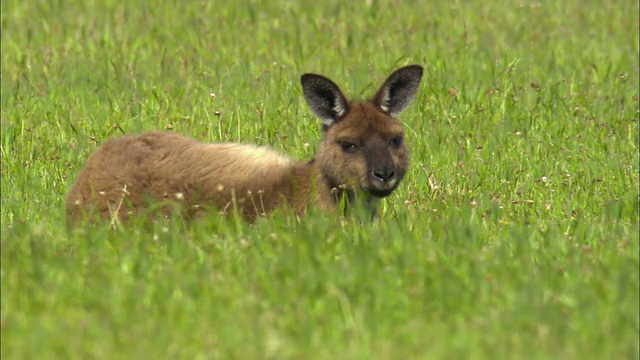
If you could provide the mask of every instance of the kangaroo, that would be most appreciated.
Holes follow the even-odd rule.
[[[403,125],[395,118],[413,102],[423,74],[422,66],[412,65],[398,69],[391,74],[373,97],[365,101],[348,101],[336,84],[325,76],[307,73],[301,77],[303,93],[310,109],[322,122],[323,138],[315,158],[305,162],[298,162],[269,148],[252,145],[231,143],[207,144],[175,133],[155,132],[123,136],[108,140],[92,154],[79,174],[67,197],[66,210],[68,223],[71,227],[84,219],[122,221],[139,212],[155,208],[166,214],[178,206],[182,215],[190,218],[212,207],[224,215],[235,211],[250,223],[280,208],[290,208],[300,217],[310,205],[316,205],[324,211],[336,212],[357,202],[364,203],[373,216],[379,199],[391,194],[405,175],[409,161],[409,154],[403,135]]]

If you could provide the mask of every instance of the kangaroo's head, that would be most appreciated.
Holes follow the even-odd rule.
[[[412,65],[397,70],[390,75],[371,100],[356,102],[348,101],[336,84],[322,75],[304,74],[301,79],[304,95],[308,104],[313,112],[323,123],[324,137],[315,160],[320,171],[331,187],[340,187],[360,191],[376,198],[386,197],[395,189],[407,171],[409,153],[405,143],[402,123],[395,119],[413,100],[419,86],[423,72],[422,66]]]

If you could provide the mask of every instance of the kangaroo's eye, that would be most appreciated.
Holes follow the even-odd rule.
[[[399,136],[400,137],[396,137],[390,140],[389,143],[390,146],[396,148],[400,147],[402,144],[403,138]]]
[[[358,149],[358,147],[354,144],[350,142],[346,141],[343,141],[339,143],[343,151],[347,153],[353,153],[357,151]]]

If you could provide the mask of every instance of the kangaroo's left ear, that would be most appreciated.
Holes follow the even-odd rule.
[[[408,107],[412,102],[419,87],[423,72],[423,68],[418,65],[411,65],[399,69],[390,75],[375,95],[372,101],[383,111],[394,117],[395,117]]]
[[[313,113],[323,122],[325,130],[326,129],[336,123],[348,110],[348,102],[340,89],[333,81],[323,76],[315,74],[306,74],[301,77],[301,82],[305,99]]]

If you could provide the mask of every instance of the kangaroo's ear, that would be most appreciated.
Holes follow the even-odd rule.
[[[385,112],[395,117],[410,105],[414,98],[419,86],[423,72],[423,68],[418,65],[411,65],[399,69],[390,75],[375,95],[372,101]]]
[[[313,74],[306,74],[301,77],[301,82],[305,99],[311,110],[323,123],[326,129],[341,118],[348,111],[348,103],[342,92],[336,84],[324,76]]]

